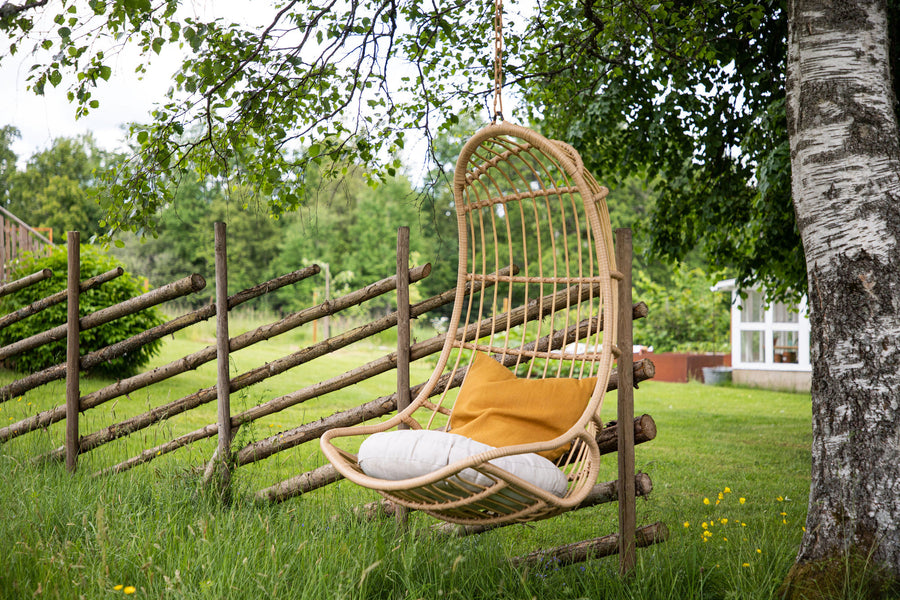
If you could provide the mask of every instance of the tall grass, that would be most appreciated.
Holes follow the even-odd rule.
[[[413,514],[408,533],[400,532],[393,522],[360,523],[351,516],[351,507],[376,497],[344,481],[278,506],[259,504],[250,499],[267,475],[261,471],[237,470],[235,499],[227,504],[204,492],[195,472],[184,462],[156,463],[113,477],[92,479],[86,468],[71,476],[59,465],[36,466],[28,459],[44,444],[38,436],[0,447],[0,598],[119,598],[133,591],[134,597],[189,598],[770,598],[793,561],[805,517],[809,467],[809,396],[740,389],[649,382],[637,392],[637,411],[652,413],[660,429],[657,439],[638,448],[638,467],[651,475],[656,489],[647,499],[638,499],[639,524],[662,519],[672,532],[667,543],[639,551],[634,577],[619,578],[615,557],[562,568],[550,561],[538,568],[512,568],[505,559],[533,550],[611,533],[617,527],[614,504],[575,512],[529,526],[513,526],[471,538],[451,539],[433,532],[428,516]],[[610,458],[606,478],[614,479],[615,460]]]
[[[93,478],[91,472],[136,454],[142,449],[215,421],[213,403],[81,456],[74,476],[56,464],[35,465],[30,457],[62,444],[62,423],[0,445],[0,598],[119,598],[125,596],[161,598],[575,598],[770,598],[792,563],[802,534],[809,483],[811,430],[809,395],[686,384],[644,383],[636,393],[636,412],[650,413],[658,423],[658,438],[637,448],[637,467],[651,475],[655,488],[649,497],[638,500],[638,524],[662,520],[672,532],[668,542],[639,551],[634,577],[619,578],[615,557],[563,568],[551,561],[532,568],[512,568],[506,559],[536,550],[611,533],[618,527],[615,504],[573,512],[534,525],[508,527],[471,538],[453,539],[432,531],[433,519],[413,513],[408,531],[402,532],[391,522],[360,523],[352,517],[352,507],[378,497],[344,481],[279,505],[260,504],[252,500],[254,491],[323,463],[316,444],[307,444],[236,471],[234,499],[227,503],[204,491],[195,470],[210,457],[216,440],[194,445],[117,476]],[[380,342],[358,345],[300,367],[234,396],[231,407],[236,411],[343,372],[391,350]],[[392,372],[344,391],[297,406],[238,430],[241,445],[387,393],[394,387]],[[215,367],[211,364],[82,415],[82,434],[215,383]],[[232,372],[236,374],[299,349],[308,343],[308,332],[289,335],[232,355]],[[60,382],[0,405],[0,422],[12,421],[62,402],[64,387]],[[162,364],[212,343],[213,332],[194,327],[170,339],[153,364]],[[414,366],[413,381],[423,381],[431,369],[421,361]],[[601,479],[616,479],[615,458],[608,457]],[[232,333],[253,326],[254,318],[232,320]],[[109,384],[109,380],[83,379],[82,392]],[[604,409],[606,420],[615,418],[615,394]],[[15,375],[0,372],[0,384]]]

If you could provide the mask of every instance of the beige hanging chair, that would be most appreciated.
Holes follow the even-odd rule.
[[[516,125],[500,121],[477,132],[462,149],[454,175],[454,198],[458,221],[459,261],[456,295],[446,341],[433,374],[407,408],[383,423],[330,430],[320,440],[325,455],[344,477],[399,504],[453,523],[486,525],[546,518],[578,506],[596,482],[600,457],[595,435],[601,425],[600,414],[616,349],[617,278],[605,188],[598,185],[572,147]]]

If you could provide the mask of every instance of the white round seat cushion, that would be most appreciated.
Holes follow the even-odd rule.
[[[358,463],[365,474],[379,479],[390,480],[400,480],[421,476],[473,455],[492,449],[489,445],[452,433],[429,430],[397,430],[373,434],[361,443],[358,455]],[[549,460],[533,453],[500,457],[489,462],[494,465],[511,473],[533,485],[560,497],[564,496],[567,490],[567,476]],[[493,485],[493,480],[472,469],[466,469],[459,474],[461,479],[485,487]]]

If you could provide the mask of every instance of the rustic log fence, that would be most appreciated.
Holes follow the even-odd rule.
[[[315,265],[281,276],[233,295],[227,295],[227,257],[224,225],[216,227],[216,301],[118,343],[84,355],[71,354],[67,362],[28,375],[0,388],[0,404],[52,381],[67,378],[67,402],[0,428],[0,444],[67,419],[66,444],[34,460],[39,461],[63,461],[74,470],[77,456],[218,399],[217,421],[148,449],[93,474],[97,476],[123,472],[195,442],[216,436],[225,428],[232,433],[223,435],[205,473],[207,481],[214,476],[227,486],[229,470],[254,463],[319,438],[329,428],[354,425],[389,414],[425,384],[409,385],[409,363],[440,352],[447,334],[410,344],[409,321],[454,301],[454,289],[414,304],[408,304],[408,286],[430,275],[430,265],[408,268],[408,243],[400,232],[397,273],[347,294],[307,308],[234,337],[228,337],[227,312],[249,300],[317,275],[321,270]],[[402,321],[397,350],[344,373],[272,399],[232,415],[228,396],[310,361],[397,326]],[[228,370],[227,355],[396,290],[398,294],[398,311],[335,335],[268,363],[232,377]],[[82,396],[78,391],[79,374],[115,357],[212,317],[217,318],[217,343],[171,362],[121,380]],[[233,433],[243,425],[363,381],[396,368],[400,391],[249,443],[240,448],[232,448]],[[192,370],[219,358],[217,384],[83,435],[77,430],[77,415],[115,399]],[[75,333],[175,298],[179,298],[203,289],[207,281],[195,274],[0,349],[0,358],[8,358],[20,352],[67,336],[69,325]],[[491,330],[492,322],[512,326],[541,317],[597,290],[567,288],[469,327],[463,334],[473,340],[479,331]],[[259,498],[279,502],[322,487],[341,478],[329,464],[256,492]],[[69,282],[68,289],[0,319],[0,329],[71,297],[77,308],[77,295],[122,275],[121,268],[83,281]],[[559,349],[598,329],[597,323],[584,322],[534,342],[535,350]],[[638,443],[652,439],[656,432],[651,418],[646,415],[635,420],[633,433]],[[42,272],[0,287],[0,295],[37,283],[52,274]],[[653,364],[646,360],[633,364],[634,383],[653,377]],[[614,451],[619,430],[610,427],[601,431],[603,452]],[[592,502],[615,500],[609,483],[601,485]],[[637,478],[637,495],[650,491],[649,479]],[[646,316],[646,305],[633,304],[632,318]],[[618,389],[619,375],[613,372],[608,389]],[[77,253],[77,235],[70,240],[70,258]],[[460,386],[465,372],[459,372],[450,386]],[[490,280],[469,285],[493,286]]]

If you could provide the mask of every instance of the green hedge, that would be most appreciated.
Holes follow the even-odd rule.
[[[54,246],[50,250],[24,254],[12,266],[11,281],[48,268],[53,271],[53,277],[37,284],[0,299],[0,313],[7,314],[66,288],[67,250],[65,246]],[[83,355],[123,340],[164,322],[162,314],[155,308],[150,308],[80,333],[80,348]],[[132,298],[148,291],[148,282],[126,273],[119,277],[81,294],[79,312],[81,317]],[[4,346],[65,323],[67,310],[65,301],[0,330],[0,346]],[[34,372],[64,362],[66,358],[66,341],[62,339],[5,360],[4,366],[22,372]],[[159,352],[161,341],[157,340],[135,351],[113,359],[93,370],[118,377],[133,374]],[[82,280],[110,271],[118,266],[117,262],[97,247],[82,244],[80,252]]]

